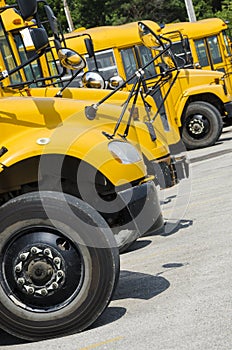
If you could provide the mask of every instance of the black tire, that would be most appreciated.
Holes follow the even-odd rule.
[[[221,134],[223,125],[222,118],[219,112],[216,107],[211,104],[207,102],[201,101],[196,101],[198,102],[193,102],[188,105],[185,115],[182,122],[181,135],[183,141],[185,145],[188,150],[202,148],[214,145],[219,138]]]
[[[119,254],[113,234],[104,220],[92,207],[75,197],[52,191],[43,191],[30,193],[15,198],[8,202],[0,208],[0,327],[18,337],[30,340],[39,340],[61,336],[84,330],[96,320],[104,310],[111,299],[118,280],[119,272]]]

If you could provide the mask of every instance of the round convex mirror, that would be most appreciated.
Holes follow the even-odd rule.
[[[62,48],[58,50],[58,55],[61,65],[66,68],[73,70],[79,70],[84,68],[86,64],[84,59],[83,59],[81,55],[80,55],[74,51],[66,48]]]
[[[88,71],[89,72],[85,72],[82,78],[82,82],[84,87],[89,88],[104,89],[105,87],[105,82],[103,78],[98,72],[94,72]]]
[[[146,24],[142,22],[138,22],[138,29],[140,38],[144,45],[145,46],[151,49],[157,50],[162,49],[163,49],[162,41],[159,38]]]

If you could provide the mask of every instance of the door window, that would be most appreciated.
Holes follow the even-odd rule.
[[[199,40],[195,40],[195,45],[198,57],[199,64],[203,67],[208,66],[210,65],[209,60],[207,54],[207,52],[204,39],[197,39]]]
[[[120,51],[123,63],[126,79],[130,78],[135,72],[138,68],[137,64],[136,63],[136,59],[135,55],[134,50],[133,48],[129,48],[127,49],[123,49]]]
[[[228,56],[231,56],[232,52],[231,53],[231,48],[229,42],[228,36],[226,32],[227,31],[222,31],[223,38],[227,53]]]
[[[217,36],[212,36],[207,38],[206,37],[207,44],[209,49],[210,55],[212,62],[212,64],[217,64],[222,62],[222,59],[218,42],[218,40]]]
[[[214,65],[222,62],[222,58],[219,45],[217,36],[216,35],[205,38],[199,39],[200,40],[195,40],[195,44],[199,62],[202,67],[210,66],[212,68],[210,69],[215,69]]]

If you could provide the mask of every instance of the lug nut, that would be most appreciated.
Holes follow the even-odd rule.
[[[45,248],[43,252],[44,254],[45,255],[51,258],[53,258],[51,250],[49,248]]]
[[[53,261],[57,266],[60,262],[60,258],[59,257],[55,257]]]
[[[62,270],[58,270],[60,271],[57,271],[57,276],[59,277],[63,277],[64,273]]]
[[[46,296],[48,293],[47,289],[43,288],[43,290],[42,288],[40,292],[42,296]]]
[[[29,254],[30,253],[23,253],[21,254],[20,255],[20,260],[25,261],[27,258]]]
[[[53,282],[52,285],[53,290],[54,289],[58,289],[59,286],[57,282]]]
[[[32,255],[33,254],[37,254],[38,250],[36,247],[32,247],[31,250]]]
[[[22,271],[22,262],[21,262],[15,266],[15,272],[18,273]]]
[[[25,279],[23,278],[19,278],[17,281],[17,282],[19,285],[23,285],[25,283]]]
[[[29,294],[33,294],[34,292],[34,288],[32,287],[28,287],[27,291]]]
[[[50,255],[51,252],[50,249],[46,248],[45,250],[44,248],[44,254],[46,255]]]

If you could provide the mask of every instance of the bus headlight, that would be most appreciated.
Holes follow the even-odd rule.
[[[119,162],[123,164],[132,164],[141,161],[142,159],[140,154],[134,146],[129,143],[120,141],[113,141],[109,143],[108,148],[114,158]]]

